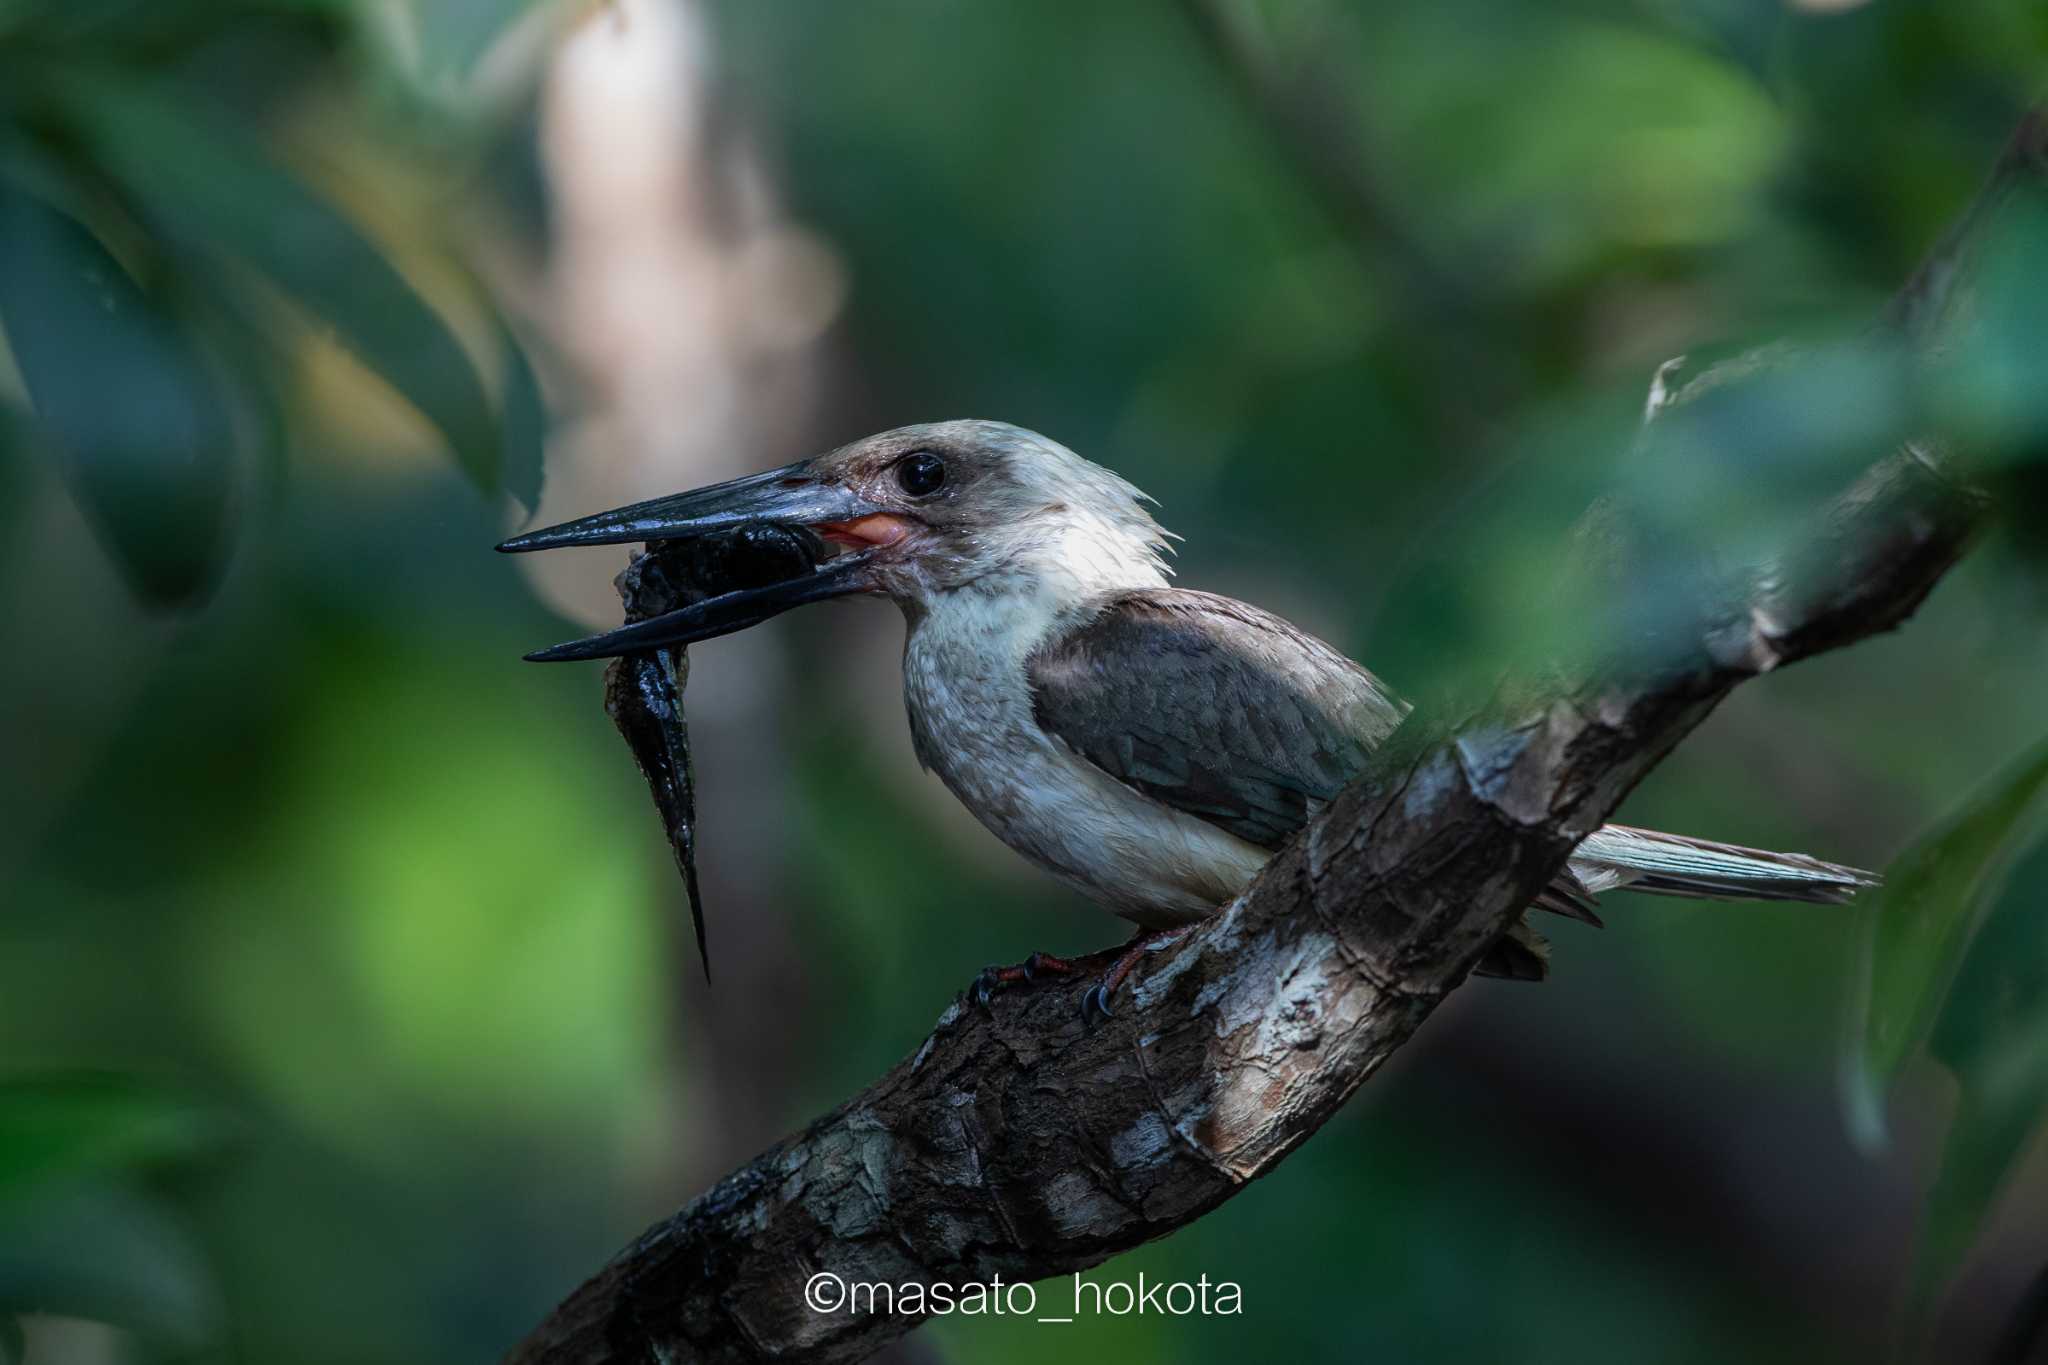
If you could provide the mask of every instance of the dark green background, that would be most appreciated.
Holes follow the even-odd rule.
[[[1124,928],[1038,876],[969,824],[915,766],[891,686],[901,624],[879,605],[810,612],[696,654],[713,987],[698,978],[677,883],[635,774],[602,713],[595,667],[529,668],[519,653],[574,633],[491,546],[531,481],[488,316],[446,283],[491,247],[498,292],[537,280],[555,243],[532,78],[483,108],[448,98],[521,6],[0,0],[4,181],[84,223],[167,319],[134,335],[190,338],[233,402],[235,438],[189,422],[166,446],[153,339],[108,346],[58,303],[0,311],[14,357],[57,353],[86,410],[139,413],[136,435],[72,439],[0,368],[11,439],[0,450],[0,1307],[121,1326],[119,1332],[30,1319],[31,1361],[447,1362],[492,1359],[638,1229],[903,1056],[983,963],[1109,945]],[[1860,327],[1971,195],[2048,64],[2048,19],[2025,0],[1876,1],[1825,15],[1762,0],[1224,4],[1242,46],[1222,53],[1186,6],[1131,3],[734,3],[704,13],[716,133],[757,154],[786,212],[834,253],[849,292],[815,358],[821,387],[778,442],[731,458],[766,467],[898,422],[984,415],[1038,428],[1135,480],[1182,536],[1180,582],[1250,596],[1327,634],[1408,694],[1430,699],[1550,636],[1527,602],[1592,490],[1630,488],[1653,530],[1754,551],[1814,492],[1881,452],[1898,394],[1853,364],[1802,385],[1803,436],[1771,402],[1735,412],[1714,451],[1629,459],[1648,376],[1664,358]],[[1186,1231],[1094,1274],[1238,1281],[1238,1318],[943,1323],[915,1339],[913,1360],[1866,1361],[1892,1337],[1953,1088],[1934,1066],[1908,1068],[1882,1152],[1851,1143],[1838,1084],[1868,909],[1688,906],[1619,896],[1603,933],[1563,924],[1547,986],[1474,982],[1319,1136],[1270,1178]],[[1746,687],[1629,800],[1629,821],[1879,866],[2048,730],[2033,454],[2048,423],[2023,361],[2039,334],[2035,239],[2019,232],[1986,309],[1994,341],[1938,393],[2019,510],[1902,631]],[[2023,1141],[1947,1301],[1946,1358],[1981,1359],[2048,1255],[2048,1170]],[[136,89],[205,111],[286,177],[274,186],[204,137],[182,142],[122,103]],[[565,423],[596,406],[604,378],[550,368],[550,304],[528,292],[522,325]],[[461,335],[505,430],[488,430],[460,352],[362,262],[386,253]],[[2005,923],[2037,924],[2038,880],[2021,873],[2003,893]],[[397,57],[378,9],[412,14],[417,51]],[[2037,930],[1999,940],[2006,961],[2048,961]],[[1992,1013],[1993,1034],[2025,1045],[2041,1015]],[[300,192],[365,227],[361,242],[321,225]],[[1267,72],[1276,100],[1249,98],[1232,61]],[[221,321],[219,300],[247,286],[254,322]],[[1361,191],[1394,228],[1360,228]],[[584,560],[598,590],[624,556]]]

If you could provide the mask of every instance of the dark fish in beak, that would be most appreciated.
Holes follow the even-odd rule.
[[[687,540],[729,533],[750,523],[769,523],[788,528],[839,525],[875,516],[882,510],[842,485],[813,477],[806,461],[700,489],[643,502],[507,539],[496,548],[511,553],[570,546]],[[802,604],[874,589],[867,568],[875,550],[866,548],[807,565],[792,562],[789,578],[756,582],[602,634],[527,654],[530,661],[553,662],[618,656],[668,646],[685,645],[746,629]]]
[[[628,746],[647,783],[684,885],[705,978],[710,978],[706,923],[696,864],[696,792],[683,694],[690,670],[686,649],[670,646],[629,653],[612,660],[605,670],[606,710]],[[803,528],[756,522],[689,541],[662,541],[636,556],[616,581],[630,625],[661,619],[704,595],[726,596],[812,572],[826,549],[821,539]]]
[[[606,671],[607,709],[647,781],[687,893],[701,963],[710,979],[705,922],[695,863],[695,789],[682,693],[689,672],[685,646],[749,627],[804,603],[874,589],[868,564],[881,546],[856,532],[863,523],[882,523],[881,510],[836,482],[817,480],[802,463],[681,494],[644,502],[507,539],[498,550],[520,552],[568,546],[648,542],[617,580],[628,622],[615,630],[526,655],[536,662],[613,657]],[[837,541],[867,546],[830,559],[815,525]]]

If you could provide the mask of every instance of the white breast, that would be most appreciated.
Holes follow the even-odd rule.
[[[962,591],[932,600],[909,634],[904,659],[906,701],[919,757],[997,838],[1073,887],[1142,926],[1167,927],[1205,916],[1235,896],[1270,856],[1267,851],[1125,786],[1042,731],[1033,716],[1024,663],[1033,649],[1063,618],[1054,599]]]

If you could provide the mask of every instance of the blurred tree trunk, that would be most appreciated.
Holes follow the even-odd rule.
[[[576,415],[549,452],[543,523],[728,477],[809,446],[822,334],[843,292],[830,250],[783,217],[765,169],[731,110],[715,106],[715,46],[703,7],[692,0],[622,0],[594,11],[555,59],[543,103],[541,142],[551,193],[550,305],[535,312],[561,321],[553,340]],[[720,989],[703,989],[679,879],[663,875],[683,1050],[675,1090],[688,1138],[669,1149],[679,1160],[661,1186],[692,1189],[782,1130],[806,1017],[789,1003],[805,996],[780,843],[792,797],[780,741],[791,681],[780,634],[770,629],[711,647],[730,657],[703,671],[689,694],[699,771],[713,797],[700,869]],[[530,558],[523,565],[560,610],[596,625],[618,619],[610,579],[624,561],[616,548]],[[648,849],[659,849],[658,829],[650,821]]]

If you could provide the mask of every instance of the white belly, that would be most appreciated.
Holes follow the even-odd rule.
[[[971,600],[925,618],[913,629],[904,652],[906,700],[919,757],[992,833],[1018,852],[1084,894],[1140,925],[1165,928],[1205,916],[1233,898],[1271,856],[1267,851],[1127,787],[1047,735],[1034,721],[1023,664],[1038,633],[1017,630],[1014,614],[1006,612],[1005,629],[974,619]]]

